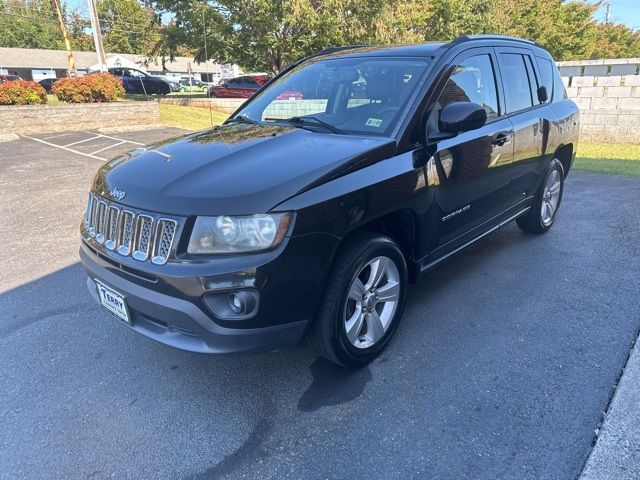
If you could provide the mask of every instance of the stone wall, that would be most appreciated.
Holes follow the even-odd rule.
[[[567,89],[568,96],[576,102],[581,112],[581,141],[629,143],[640,143],[640,58],[631,59],[610,59],[564,62],[559,62],[558,66]]]
[[[30,134],[65,131],[89,130],[103,128],[119,128],[123,129],[132,128],[148,125],[156,125],[160,122],[158,105],[157,101],[137,101],[135,102],[124,102],[81,104],[62,104],[15,106],[0,106],[0,134]]]
[[[204,108],[208,108],[230,114],[232,113],[244,103],[247,99],[223,98],[191,98],[177,97],[175,98],[170,97],[157,100],[163,104],[185,106]]]

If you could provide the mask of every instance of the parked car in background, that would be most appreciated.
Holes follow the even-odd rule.
[[[208,93],[208,97],[227,98],[250,98],[270,80],[270,77],[263,75],[249,75],[229,79],[221,80],[220,84],[209,88]]]
[[[171,92],[170,84],[166,80],[152,76],[142,71],[130,68],[110,68],[108,72],[122,80],[126,93],[131,94],[154,94],[165,95]]]
[[[197,79],[192,79],[190,84],[189,80],[184,80],[184,79],[180,82],[181,92],[206,92],[210,85]]]
[[[180,81],[174,77],[170,77],[158,75],[149,75],[153,78],[156,78],[164,81],[168,83],[170,87],[170,91],[173,92],[180,92],[181,88]]]
[[[57,78],[46,78],[41,80],[37,83],[39,84],[45,89],[47,93],[51,93],[53,85],[60,79]]]
[[[322,52],[291,66],[234,113],[221,127],[134,150],[106,163],[95,176],[82,226],[81,260],[88,274],[87,285],[93,297],[132,329],[160,342],[190,351],[224,354],[268,351],[295,343],[305,336],[320,355],[340,365],[357,366],[371,361],[387,346],[401,319],[409,285],[454,254],[514,220],[525,233],[542,234],[553,228],[562,200],[564,182],[574,161],[579,131],[579,107],[567,97],[562,78],[550,54],[534,42],[494,35],[462,36],[450,42],[388,47],[345,47]],[[547,248],[549,265],[554,261],[553,240],[536,244],[529,238],[509,247],[510,233],[499,240],[500,247],[517,249],[522,256]],[[552,271],[545,280],[563,286],[565,272]],[[514,265],[512,284],[532,273]],[[290,104],[278,99],[297,91],[305,98]],[[491,295],[498,301],[509,292],[488,290],[473,295]],[[451,297],[451,308],[457,308],[460,300]],[[421,290],[437,289],[437,281]],[[468,293],[460,282],[460,298]],[[402,355],[398,345],[391,355]]]
[[[21,80],[21,77],[20,77],[16,75],[9,75],[4,74],[0,75],[0,83],[2,83],[10,81]]]

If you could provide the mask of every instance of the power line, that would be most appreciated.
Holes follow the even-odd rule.
[[[58,24],[57,20],[44,17],[36,17],[27,15],[6,13],[0,11],[0,16],[13,17],[18,18],[22,18],[38,22],[43,22],[47,23]],[[114,32],[127,33],[139,35],[152,35],[156,33],[148,30],[133,30],[109,27],[105,27],[108,32]],[[90,27],[90,22],[87,18],[77,17],[82,21],[86,27]],[[70,20],[65,18],[65,26],[68,27],[73,22]],[[102,20],[99,22],[102,24]],[[113,26],[116,23],[112,23]]]

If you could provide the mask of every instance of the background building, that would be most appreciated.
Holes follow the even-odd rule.
[[[11,48],[0,47],[0,74],[15,74],[24,79],[37,81],[52,77],[61,78],[67,76],[67,52],[63,50],[54,50]],[[108,64],[119,61],[124,66],[129,67],[133,65],[150,74],[174,77],[188,77],[190,73],[196,79],[208,82],[216,82],[223,78],[230,78],[240,75],[243,71],[235,64],[220,64],[210,61],[202,63],[196,63],[191,57],[176,57],[173,62],[165,61],[165,67],[167,71],[163,71],[162,65],[154,62],[146,62],[143,55],[107,53]],[[85,74],[96,65],[97,59],[95,52],[73,52],[78,74]]]

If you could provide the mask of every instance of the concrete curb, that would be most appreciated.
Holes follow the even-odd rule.
[[[163,128],[167,128],[167,126],[159,123],[153,123],[155,124],[137,125],[127,125],[111,127],[102,127],[97,129],[98,132],[106,134],[111,133],[135,132],[138,131],[153,130]]]
[[[637,338],[635,344],[628,359],[607,412],[596,443],[584,467],[580,480],[612,480],[637,479],[640,475],[640,400],[640,343]]]
[[[0,143],[14,141],[12,140],[16,140],[20,138],[17,134],[11,133],[0,133]]]

